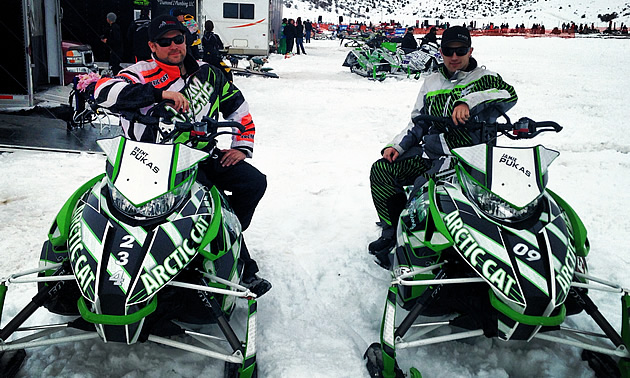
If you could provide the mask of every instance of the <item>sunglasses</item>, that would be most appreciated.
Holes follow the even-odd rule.
[[[185,42],[185,36],[181,34],[171,38],[160,38],[155,41],[158,45],[165,48],[170,46],[173,41],[176,45],[180,45]]]
[[[444,56],[451,57],[454,53],[458,56],[464,56],[469,52],[470,48],[468,47],[442,47],[442,53]]]

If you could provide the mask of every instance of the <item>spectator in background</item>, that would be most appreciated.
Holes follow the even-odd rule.
[[[108,30],[101,40],[104,43],[108,46],[110,54],[109,59],[109,65],[114,75],[116,75],[121,69],[120,63],[122,62],[123,50],[121,30],[119,25],[115,23],[117,19],[117,15],[113,12],[107,13],[106,19],[109,26]]]
[[[436,27],[432,27],[429,31],[421,40],[421,46],[425,44],[432,43],[437,44],[437,31]]]
[[[289,19],[287,24],[284,29],[284,34],[286,38],[286,53],[288,54],[292,53],[292,51],[295,41],[297,33],[297,32],[294,19]]]
[[[202,38],[203,54],[203,61],[212,65],[222,70],[230,82],[233,82],[233,76],[229,69],[223,62],[223,56],[222,51],[224,47],[223,43],[219,36],[213,32],[214,26],[213,22],[210,20],[206,20],[204,27],[204,33]]]
[[[408,53],[417,49],[418,45],[416,40],[413,34],[414,30],[414,28],[413,27],[409,27],[406,32],[402,39],[401,48],[405,53]]]
[[[188,53],[198,60],[202,58],[199,51],[198,46],[201,43],[196,33],[194,34],[186,24],[185,16],[188,14],[182,9],[175,9],[172,14],[183,24],[186,29],[185,36],[186,40],[186,44]]]
[[[305,41],[306,43],[310,43],[311,35],[312,37],[313,28],[312,23],[307,19],[304,23]]]
[[[296,21],[296,48],[298,56],[300,53],[301,49],[302,53],[306,55],[303,44],[304,32],[304,26],[302,22],[301,17],[298,17]]]
[[[204,27],[204,33],[202,38],[203,54],[203,61],[213,65],[218,66],[222,60],[221,50],[223,50],[224,46],[222,41],[218,35],[213,32],[214,26],[213,22],[210,20],[206,20]]]
[[[145,8],[141,10],[139,18],[133,21],[130,25],[127,32],[127,38],[131,43],[132,53],[135,59],[135,62],[151,59],[151,51],[148,44],[149,40],[148,35],[148,28],[150,23],[149,10]]]
[[[287,19],[283,17],[282,22],[279,34],[279,40],[278,53],[284,55],[286,52],[286,37],[284,33],[287,23]]]

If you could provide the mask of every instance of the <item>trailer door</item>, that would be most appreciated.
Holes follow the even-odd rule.
[[[13,106],[17,107],[32,106],[33,103],[31,65],[28,46],[29,46],[29,40],[27,24],[27,13],[26,0],[2,0],[2,11],[7,15],[13,15],[10,17],[4,17],[0,25],[0,35],[4,36],[5,49],[3,49],[11,55],[0,60],[0,106]]]

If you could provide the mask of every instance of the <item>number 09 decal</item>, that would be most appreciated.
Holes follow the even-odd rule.
[[[535,261],[540,259],[541,257],[541,253],[536,250],[530,250],[528,246],[522,243],[519,243],[514,246],[513,251],[516,255],[523,256],[525,256],[525,259],[529,261]]]

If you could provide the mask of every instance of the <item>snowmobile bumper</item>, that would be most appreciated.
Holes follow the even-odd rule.
[[[630,309],[630,295],[626,292],[621,299],[622,303],[622,327],[621,336],[626,347],[630,346],[630,315],[629,317]],[[630,378],[630,358],[621,358],[618,365],[622,378]]]
[[[563,305],[554,316],[525,316],[507,308],[489,291],[490,303],[495,311],[523,324],[544,328],[544,331],[537,332],[530,338],[583,349],[582,357],[596,373],[602,373],[606,376],[610,376],[609,372],[615,371],[614,376],[630,378],[630,314],[630,294],[628,290],[592,276],[581,274],[582,278],[601,284],[574,282],[572,286],[576,288],[622,293],[622,320],[621,335],[617,333],[599,311],[584,290],[575,292],[584,309],[605,334],[598,334],[570,328],[563,325],[567,314]],[[421,301],[416,302],[404,319],[396,325],[397,298],[399,289],[405,286],[473,283],[474,278],[462,279],[422,280],[407,280],[422,271],[422,269],[401,274],[393,279],[389,288],[381,325],[380,343],[373,343],[366,351],[364,357],[367,361],[366,366],[371,376],[396,378],[405,376],[396,359],[397,350],[424,346],[475,337],[495,337],[496,335],[488,334],[482,329],[462,329],[457,314],[445,315],[430,321],[417,322],[419,316],[424,314],[426,307]],[[429,336],[428,333],[443,327],[451,328],[451,334],[439,336]],[[407,333],[414,326],[413,336]]]

